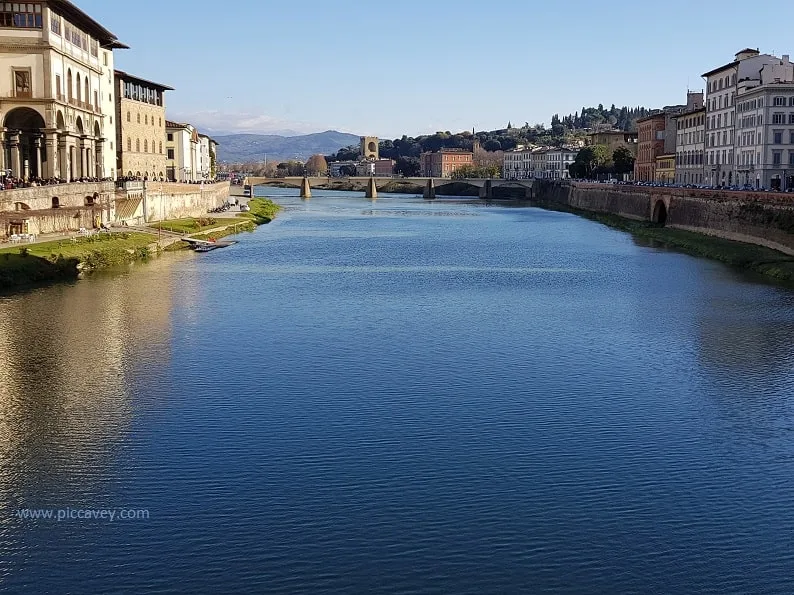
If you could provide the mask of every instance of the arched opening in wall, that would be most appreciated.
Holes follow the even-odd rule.
[[[166,178],[164,178],[164,173],[162,171],[159,173],[159,177],[160,181],[162,181]]]
[[[17,211],[23,211],[30,210],[30,206],[25,203],[19,202],[15,202],[14,205],[14,210]]]
[[[29,107],[21,107],[10,110],[3,120],[3,124],[6,128],[6,138],[9,148],[10,165],[13,177],[22,178],[26,173],[31,177],[43,177],[43,172],[39,171],[39,164],[45,160],[46,147],[42,140],[45,123],[44,117],[37,111]]]
[[[73,99],[73,77],[71,69],[68,69],[67,74],[67,98],[69,103],[71,103]]]
[[[76,76],[76,100],[78,104],[82,101],[82,94],[81,77],[79,73]]]
[[[652,218],[653,223],[657,224],[661,226],[665,226],[667,221],[667,209],[663,200],[658,200],[654,206]]]
[[[60,207],[59,197],[55,196],[57,197],[52,197],[51,202],[51,206],[54,210]]]
[[[371,141],[368,145],[368,150],[370,153],[374,153],[376,152],[378,148],[376,144],[374,144],[376,143]]]
[[[94,196],[90,196],[86,195],[84,201],[84,205],[87,206],[94,206],[95,203]]]
[[[65,131],[66,127],[63,112],[59,110],[57,113],[56,118],[56,128],[61,132]]]
[[[75,123],[75,127],[77,131],[80,135],[84,134],[84,128],[82,118],[78,116],[76,119]]]

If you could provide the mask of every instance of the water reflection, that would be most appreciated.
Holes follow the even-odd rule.
[[[167,260],[146,264],[145,275],[140,272],[102,276],[70,285],[55,286],[0,300],[0,537],[0,560],[15,548],[9,541],[14,523],[13,511],[21,507],[77,506],[107,501],[108,487],[90,483],[99,476],[90,470],[111,467],[117,446],[129,430],[135,404],[137,376],[151,366],[165,366],[170,358],[171,313],[174,290]]]

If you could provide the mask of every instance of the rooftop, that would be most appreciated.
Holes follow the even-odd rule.
[[[115,70],[114,75],[119,78],[129,82],[137,83],[152,88],[162,91],[169,91],[174,89],[168,86],[144,79],[119,70]]]
[[[129,47],[119,41],[115,35],[97,22],[68,0],[49,0],[50,8],[98,40],[103,48],[110,49],[129,49]]]

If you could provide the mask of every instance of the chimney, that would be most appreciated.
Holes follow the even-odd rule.
[[[782,57],[782,61],[784,65],[788,65],[790,62],[790,56],[786,54],[785,53]]]

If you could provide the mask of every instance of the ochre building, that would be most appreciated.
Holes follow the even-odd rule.
[[[119,124],[117,128],[117,167],[119,176],[144,178],[162,180],[166,179],[166,157],[165,146],[166,140],[165,91],[172,90],[170,87],[143,79],[118,70],[115,73],[117,101],[116,118]]]

